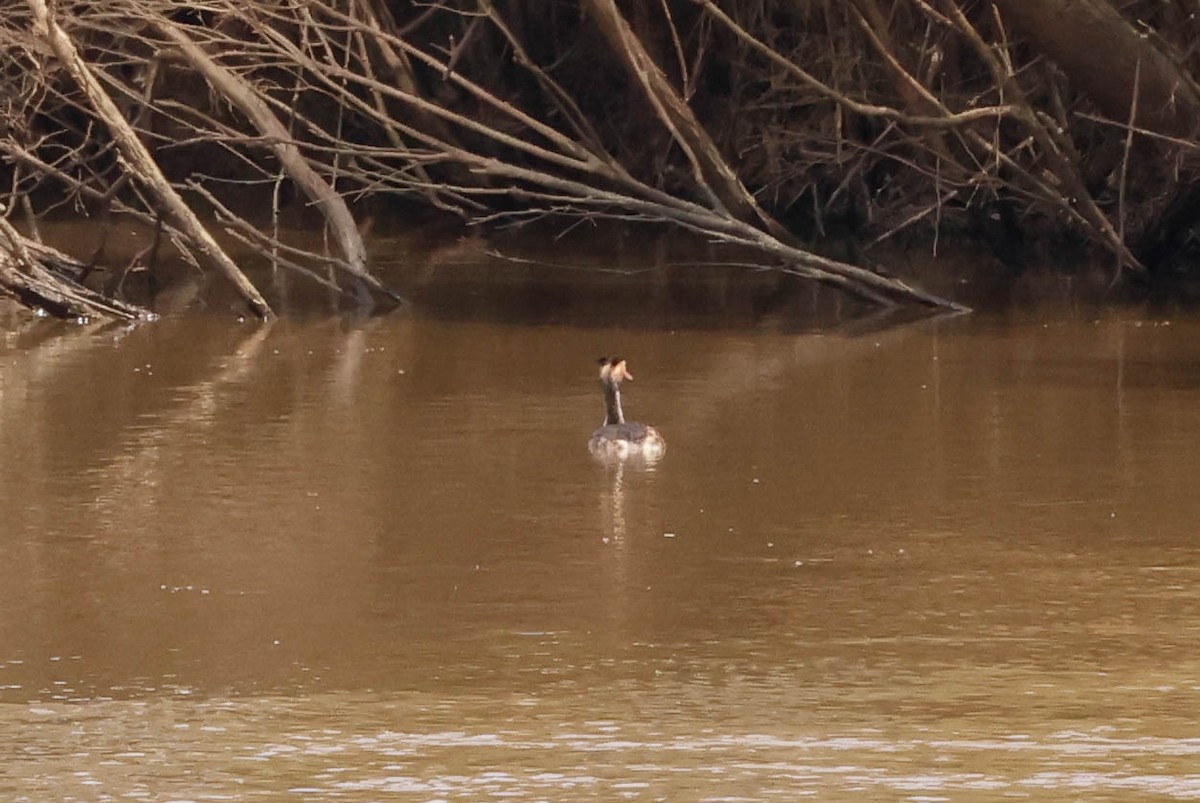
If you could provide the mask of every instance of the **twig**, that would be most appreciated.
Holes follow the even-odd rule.
[[[1118,191],[1118,236],[1121,242],[1125,242],[1126,216],[1125,201],[1127,176],[1130,154],[1134,135],[1133,126],[1137,116],[1140,86],[1141,62],[1140,58],[1135,64],[1128,125],[1124,142],[1123,156],[1119,174]],[[1113,285],[1119,280],[1122,272],[1123,262],[1118,253],[1114,272]]]

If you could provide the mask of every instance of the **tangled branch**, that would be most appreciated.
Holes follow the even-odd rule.
[[[49,8],[43,0],[28,0],[0,17],[0,70],[6,90],[0,111],[0,152],[7,163],[7,218],[24,209],[20,238],[37,242],[37,220],[70,206],[105,219],[130,218],[158,228],[187,259],[224,275],[257,315],[274,314],[264,295],[210,232],[211,223],[279,268],[292,269],[348,293],[398,297],[375,275],[357,220],[363,210],[416,201],[484,226],[564,217],[657,222],[754,249],[779,270],[826,283],[876,303],[954,307],[953,302],[889,275],[830,258],[811,245],[838,228],[863,244],[908,235],[936,240],[945,232],[975,232],[997,218],[1016,235],[1032,226],[1085,240],[1136,273],[1144,266],[1129,243],[1151,231],[1178,188],[1194,180],[1186,137],[1138,128],[1153,118],[1132,107],[1116,121],[1097,113],[1043,57],[1016,48],[1003,11],[949,0],[792,4],[773,10],[757,0],[663,0],[626,15],[614,0],[584,0],[579,4],[446,0],[408,6],[375,0],[201,0],[184,8],[167,0],[125,0]],[[277,223],[288,205],[318,214],[328,235],[324,251],[288,243]],[[1130,171],[1141,145],[1158,169]],[[1171,62],[1158,57],[1152,79],[1163,81]],[[1017,22],[1035,25],[1037,15],[1021,10]],[[12,267],[0,280],[14,291]]]

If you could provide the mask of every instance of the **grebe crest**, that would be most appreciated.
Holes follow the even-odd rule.
[[[620,386],[623,381],[634,381],[625,359],[618,357],[601,357],[599,361],[599,379],[605,403],[606,414],[603,423],[593,432],[588,444],[589,451],[596,457],[621,459],[637,456],[647,460],[657,460],[666,451],[666,441],[656,428],[643,423],[625,420],[621,402]]]

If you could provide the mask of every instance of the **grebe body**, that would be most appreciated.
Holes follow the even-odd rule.
[[[647,459],[658,459],[666,450],[666,440],[656,428],[640,422],[625,421],[621,403],[620,382],[634,380],[625,360],[619,357],[600,358],[599,378],[605,402],[606,415],[603,424],[593,432],[588,444],[589,451],[595,456],[622,458],[632,456],[640,456]]]

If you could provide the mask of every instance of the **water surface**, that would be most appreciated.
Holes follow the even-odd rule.
[[[287,793],[346,799],[791,799],[1200,798],[1199,609],[1200,320],[1126,315],[1043,317],[973,316],[860,335],[446,322],[404,314],[357,324],[331,320],[238,326],[222,316],[174,318],[136,329],[42,325],[0,338],[0,796],[6,799],[250,799]],[[660,427],[670,445],[654,467],[596,465],[584,445],[603,415],[593,359],[618,350],[638,378],[626,391],[626,412]]]

